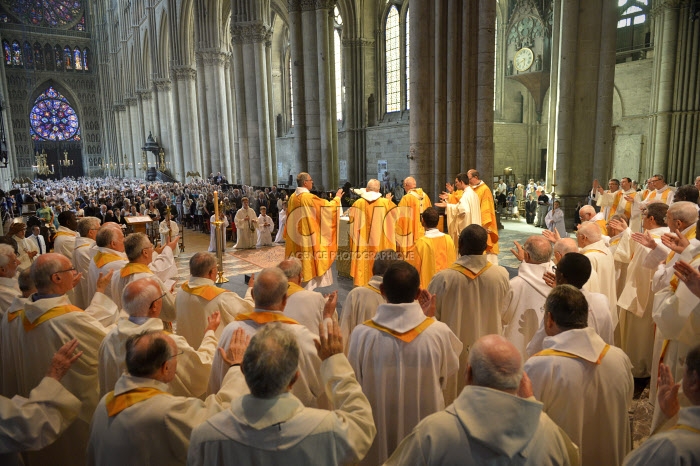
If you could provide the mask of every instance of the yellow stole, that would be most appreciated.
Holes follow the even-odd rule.
[[[700,434],[700,429],[697,429],[693,427],[681,424],[678,424],[671,429],[675,429],[673,430],[679,429],[686,430],[695,433]]]
[[[376,323],[371,319],[364,322],[363,324],[370,327],[386,333],[404,342],[409,343],[415,339],[420,334],[436,321],[431,318],[426,318],[423,322],[414,328],[405,332],[401,333],[388,328]]]
[[[463,190],[456,190],[451,193],[450,193],[448,198],[447,201],[449,204],[455,204],[459,203],[460,200],[463,195]]]
[[[607,252],[601,250],[593,249],[588,249],[590,250],[585,250],[581,252],[585,255],[595,252],[601,253],[605,255],[607,255]]]
[[[186,282],[181,285],[181,289],[186,292],[193,295],[198,296],[208,301],[212,300],[221,294],[230,291],[211,285],[204,285],[192,288],[188,286],[188,282]]]
[[[240,313],[235,316],[235,320],[238,321],[251,320],[259,324],[264,324],[272,322],[279,322],[289,324],[298,324],[297,321],[282,314],[278,314],[273,312],[266,312],[262,311],[260,312]]]
[[[694,224],[684,235],[686,239],[690,240],[696,236],[696,234],[697,224]],[[675,251],[671,251],[671,252],[666,259],[666,264],[668,264],[672,259],[675,255]]]
[[[473,280],[479,276],[492,266],[492,263],[488,262],[486,264],[478,273],[474,274],[472,271],[461,265],[454,263],[449,267],[449,269],[457,271],[461,273],[468,278]]]
[[[75,249],[83,248],[84,247],[90,246],[90,243],[86,243],[82,244],[76,247]]]
[[[74,305],[62,305],[50,309],[44,313],[33,323],[28,320],[25,314],[24,310],[18,311],[22,317],[25,332],[31,331],[41,324],[51,319],[73,312],[83,312],[83,310]]]
[[[608,220],[615,214],[620,203],[623,199],[626,194],[621,190],[619,190],[614,199],[613,205],[609,212],[607,220]],[[624,213],[628,221],[631,217],[631,213],[632,203],[627,202],[625,206],[625,211]]]
[[[373,286],[372,286],[368,284],[366,285],[364,285],[364,287],[370,290],[375,292],[376,293],[381,295],[381,291]]]
[[[642,200],[646,200],[649,195],[651,191],[649,189],[645,189],[643,190],[642,191]]]
[[[107,264],[116,261],[125,260],[124,258],[118,255],[110,253],[97,252],[97,253],[93,259],[98,268],[101,268]]]
[[[558,356],[571,358],[582,359],[580,356],[567,352],[557,350],[553,349],[545,349],[535,354],[534,356]],[[607,353],[611,345],[606,344],[595,363],[596,365],[600,365],[603,359]]]
[[[52,240],[54,240],[58,237],[60,236],[64,236],[75,237],[75,235],[67,232],[59,231],[53,236]]]
[[[110,417],[113,417],[129,407],[158,395],[165,395],[172,396],[171,394],[154,388],[146,387],[134,389],[116,396],[114,395],[114,391],[112,391],[107,394],[105,399],[107,412]]]
[[[679,280],[677,276],[674,274],[671,279],[670,282],[670,286],[672,289],[675,294],[679,284]],[[699,257],[700,259],[700,254],[699,254],[695,256],[694,256],[691,262],[696,261]]]
[[[302,287],[295,283],[289,282],[288,286],[287,295],[288,298],[292,296],[292,295],[296,293],[304,290]]]
[[[595,222],[599,227],[600,229],[602,234],[607,236],[607,223],[606,221],[601,219],[602,220],[596,220]]]
[[[23,315],[23,309],[19,309],[19,310],[12,312],[8,312],[7,314],[8,318],[8,322],[12,322],[15,319],[21,315]]]
[[[120,276],[123,278],[137,273],[141,273],[154,274],[146,265],[138,263],[129,263],[123,267],[120,272]]]
[[[667,203],[667,199],[671,191],[670,187],[662,193],[660,197],[662,201],[662,202]],[[648,196],[649,201],[650,200],[656,199],[659,197],[657,191],[651,191]]]

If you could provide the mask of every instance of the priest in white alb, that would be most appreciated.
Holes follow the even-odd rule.
[[[456,177],[455,182],[455,186],[458,191],[462,191],[462,195],[455,204],[448,201],[453,198],[449,193],[444,192],[440,195],[441,203],[436,203],[435,207],[444,207],[447,218],[448,231],[455,245],[459,243],[459,234],[465,227],[471,224],[481,225],[481,220],[480,199],[469,184],[467,173],[459,173]]]

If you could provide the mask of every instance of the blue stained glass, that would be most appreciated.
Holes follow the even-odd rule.
[[[76,47],[74,50],[74,69],[78,70],[82,70],[82,55],[80,49]]]
[[[63,68],[63,51],[58,44],[55,48],[55,54],[56,70],[61,71]]]
[[[33,51],[31,45],[27,42],[25,42],[24,45],[24,53],[23,51],[25,63],[28,68],[31,68],[33,65]]]
[[[6,0],[9,10],[23,22],[32,25],[48,27],[65,27],[75,23],[78,19],[83,17],[84,9],[83,2],[79,0]]]
[[[45,92],[36,99],[35,104],[30,113],[30,125],[32,138],[35,140],[58,141],[71,140],[80,140],[80,130],[79,121],[76,113],[69,103],[67,99],[52,87],[49,87]]]
[[[43,51],[41,46],[39,43],[35,43],[34,46],[34,60],[35,66],[37,70],[43,70],[44,68],[44,64]]]
[[[73,29],[80,31],[86,31],[85,16],[83,15],[80,20]]]
[[[12,54],[10,46],[8,42],[6,41],[2,41],[4,53],[5,65],[11,65],[12,63]]]
[[[83,50],[83,69],[86,71],[88,71],[88,49],[87,48]]]
[[[20,46],[18,42],[17,41],[13,41],[12,46],[12,64],[16,66],[20,66],[23,64],[22,59],[22,54]]]
[[[64,49],[64,57],[65,69],[70,70],[68,69],[72,69],[72,52],[71,50],[67,45]]]

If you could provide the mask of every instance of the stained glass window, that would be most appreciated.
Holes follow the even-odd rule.
[[[34,60],[35,66],[37,70],[43,70],[44,68],[44,64],[43,51],[42,47],[39,43],[35,43],[34,46]]]
[[[82,17],[84,9],[82,0],[3,0],[9,7],[8,11],[23,22],[30,25],[49,27],[65,27],[73,24]]]
[[[74,28],[75,30],[80,31],[86,31],[85,18],[84,14]]]
[[[78,118],[75,111],[71,106],[66,98],[51,86],[35,100],[35,104],[30,113],[30,128],[32,139],[50,141],[80,140],[80,130]]]
[[[409,59],[410,55],[409,53],[410,47],[410,34],[409,30],[410,22],[410,8],[406,10],[405,33],[405,44],[406,42],[405,51],[405,71],[406,93],[406,109],[410,109],[410,63]]]
[[[8,66],[12,64],[12,52],[9,43],[5,40],[3,40],[2,44],[3,46],[5,65]]]
[[[17,41],[13,41],[12,46],[12,64],[16,66],[21,66],[23,63],[22,58],[22,54],[20,46],[18,42]]]
[[[74,50],[74,62],[73,60],[74,65],[74,69],[78,70],[82,70],[83,68],[82,54],[80,49],[76,47]]]
[[[53,47],[49,44],[45,44],[44,49],[44,57],[46,65],[46,70],[52,71],[56,69],[54,58],[54,51]]]
[[[24,63],[27,68],[32,68],[33,66],[33,50],[31,46],[28,42],[25,42],[23,46],[23,53]]]
[[[399,34],[400,30],[399,23],[399,13],[396,6],[392,6],[389,11],[386,22],[385,34],[386,54],[386,112],[394,112],[400,110],[400,55]]]
[[[68,70],[72,69],[72,52],[71,50],[67,45],[64,49],[64,59],[65,69]]]
[[[60,71],[63,70],[63,51],[59,45],[55,45],[55,57],[56,70]]]
[[[9,23],[10,21],[8,15],[4,14],[0,14],[0,23]]]
[[[343,81],[342,58],[341,28],[343,23],[341,14],[336,6],[334,12],[335,21],[334,44],[335,77],[336,103],[336,116],[338,121],[343,121]]]
[[[88,53],[89,49],[87,48],[86,47],[83,51],[83,69],[86,71],[88,71]]]

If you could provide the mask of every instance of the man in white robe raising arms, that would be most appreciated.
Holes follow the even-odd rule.
[[[469,179],[467,173],[459,173],[455,180],[455,186],[457,190],[461,190],[462,194],[458,202],[454,204],[447,202],[451,194],[443,192],[439,197],[443,202],[435,204],[435,207],[443,207],[447,216],[448,231],[455,245],[459,243],[459,235],[464,228],[471,224],[476,224],[481,225],[481,217],[480,202],[479,198],[469,184]]]
[[[592,267],[596,270],[600,286],[600,292],[604,294],[608,297],[613,326],[616,327],[619,321],[617,305],[617,296],[615,276],[615,268],[614,259],[604,242],[598,225],[588,222],[581,225],[576,234],[578,244],[581,253],[587,256],[591,262]]]

